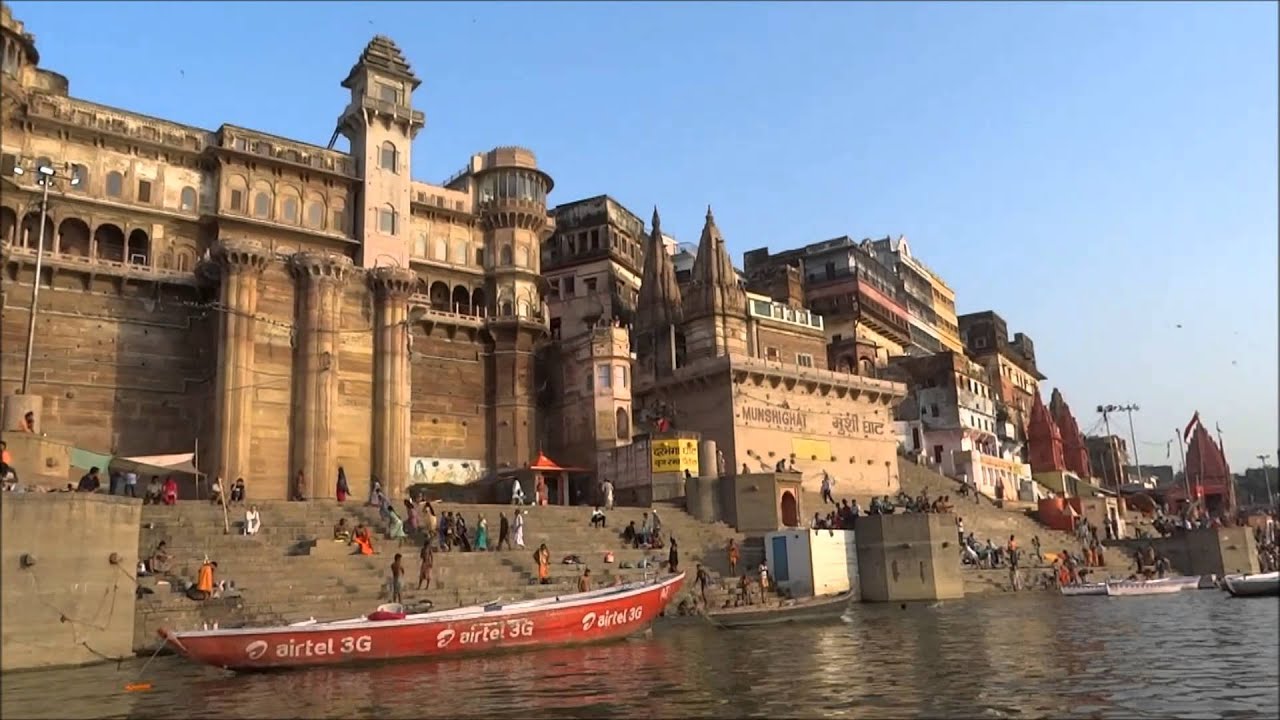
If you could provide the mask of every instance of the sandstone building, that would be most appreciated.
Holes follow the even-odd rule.
[[[379,36],[370,41],[343,82],[351,101],[338,111],[337,130],[350,143],[348,153],[228,124],[210,131],[72,97],[67,78],[40,67],[36,41],[4,6],[0,239],[3,243],[3,392],[7,406],[38,405],[41,429],[90,449],[126,455],[188,451],[199,442],[201,466],[206,472],[246,478],[253,498],[284,498],[296,472],[304,472],[310,497],[332,497],[337,469],[344,467],[358,495],[375,474],[397,491],[414,481],[466,480],[491,470],[525,465],[537,450],[535,353],[549,331],[539,274],[540,246],[553,228],[545,203],[553,183],[528,150],[505,146],[472,157],[458,174],[439,186],[410,179],[411,146],[426,117],[412,102],[420,81],[392,40]],[[34,275],[40,212],[35,167],[52,167],[60,177],[48,200],[40,278]],[[15,397],[22,371],[33,282],[40,286],[30,394]]]

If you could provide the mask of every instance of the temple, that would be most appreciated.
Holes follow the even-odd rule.
[[[1201,424],[1196,423],[1187,447],[1185,461],[1186,485],[1172,487],[1169,494],[1172,501],[1186,500],[1186,486],[1191,487],[1191,493],[1203,501],[1205,509],[1215,515],[1232,510],[1235,505],[1234,483],[1222,448]]]
[[[1068,469],[1064,456],[1062,437],[1060,431],[1038,393],[1034,395],[1027,431],[1029,446],[1029,458],[1033,473],[1061,472]]]
[[[1062,444],[1062,451],[1066,469],[1074,473],[1081,479],[1090,479],[1093,475],[1089,455],[1083,436],[1071,410],[1058,389],[1053,388],[1049,408],[1051,416],[1059,431]]]

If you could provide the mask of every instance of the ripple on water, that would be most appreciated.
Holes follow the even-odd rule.
[[[659,628],[652,639],[482,658],[243,676],[197,667],[175,658],[157,658],[146,671],[152,692],[126,693],[123,685],[136,680],[142,661],[72,670],[7,674],[0,679],[0,713],[6,718],[242,718],[631,717],[797,717],[870,718],[931,717],[1038,718],[1225,717],[1244,720],[1280,715],[1277,637],[1280,632],[1280,606],[1273,602],[1235,602],[1215,591],[1149,598],[1065,598],[1043,594],[978,598],[933,606],[856,606],[838,623],[730,632],[701,627]]]

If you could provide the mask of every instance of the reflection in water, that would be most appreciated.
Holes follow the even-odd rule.
[[[7,674],[1,679],[0,714],[6,717],[325,717],[329,718],[516,717],[916,717],[1275,717],[1278,711],[1280,607],[1273,599],[1234,600],[1214,591],[1132,598],[1064,598],[1043,594],[984,598],[932,606],[853,606],[843,622],[722,632],[706,627],[659,627],[651,638],[596,646],[454,660],[239,676],[194,666],[174,658],[157,658],[146,672],[153,691],[125,694],[122,687],[135,679],[143,662],[72,670]]]

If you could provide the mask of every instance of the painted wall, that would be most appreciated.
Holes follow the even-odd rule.
[[[856,587],[858,570],[854,532],[846,530],[787,530],[765,535],[766,562],[778,586],[797,598],[838,594]],[[785,564],[780,562],[785,556]]]
[[[0,511],[3,542],[0,593],[4,633],[0,667],[4,671],[85,664],[132,655],[135,602],[135,586],[141,501],[97,494],[69,493],[6,493]]]

